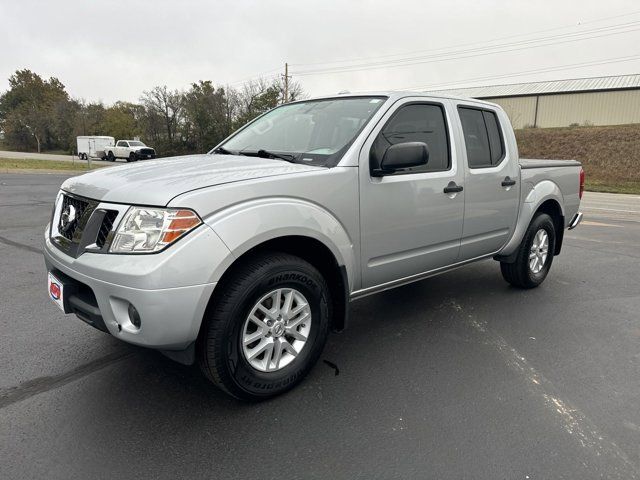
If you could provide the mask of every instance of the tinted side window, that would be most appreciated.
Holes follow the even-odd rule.
[[[459,112],[465,141],[468,163],[471,168],[486,167],[492,166],[489,140],[482,110],[460,107]]]
[[[446,170],[450,168],[450,160],[448,134],[443,107],[439,105],[427,104],[411,104],[400,108],[384,127],[372,145],[370,160],[374,168],[378,167],[388,147],[395,144],[410,142],[423,142],[427,144],[429,151],[429,160],[427,165],[405,169],[397,173],[414,173]]]
[[[491,161],[492,165],[497,165],[502,159],[505,152],[497,118],[495,112],[483,111],[484,118],[488,134],[490,150],[491,150]]]
[[[499,164],[504,157],[505,153],[504,143],[496,113],[492,111],[463,107],[458,108],[462,125],[465,141],[467,153],[468,163],[471,168],[491,167]]]

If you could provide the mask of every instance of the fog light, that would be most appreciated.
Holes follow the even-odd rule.
[[[129,304],[128,308],[128,312],[129,318],[131,322],[136,328],[140,328],[141,324],[141,319],[139,314],[136,308],[131,304]]]

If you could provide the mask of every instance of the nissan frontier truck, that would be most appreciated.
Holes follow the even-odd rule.
[[[207,154],[191,155],[102,169],[66,180],[61,186],[44,239],[49,295],[61,310],[125,342],[153,348],[184,364],[196,363],[213,383],[237,398],[257,401],[282,393],[298,384],[315,364],[330,332],[346,328],[351,301],[491,257],[499,262],[503,278],[515,287],[527,289],[539,286],[547,276],[555,256],[561,252],[565,230],[575,228],[583,217],[579,210],[585,177],[579,161],[519,160],[515,136],[506,113],[497,105],[481,101],[408,92],[367,94],[349,94],[293,102],[272,109],[228,137]]]

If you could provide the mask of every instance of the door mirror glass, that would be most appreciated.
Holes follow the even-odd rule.
[[[380,164],[380,168],[373,173],[378,175],[376,176],[393,173],[397,170],[426,165],[429,159],[429,153],[427,144],[423,142],[406,142],[393,145],[386,149],[382,160]]]

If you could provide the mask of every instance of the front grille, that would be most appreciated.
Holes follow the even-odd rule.
[[[142,154],[147,155],[151,155],[155,153],[155,152],[153,149],[149,148],[142,148],[144,149],[140,149],[139,153]]]
[[[97,247],[101,249],[104,247],[107,240],[109,234],[113,228],[114,222],[118,215],[118,211],[112,210],[106,210],[103,220],[97,235],[95,243]]]
[[[89,204],[87,201],[74,197],[64,195],[63,197],[60,218],[58,226],[58,230],[61,235],[68,240],[72,241],[75,233],[80,225]]]

